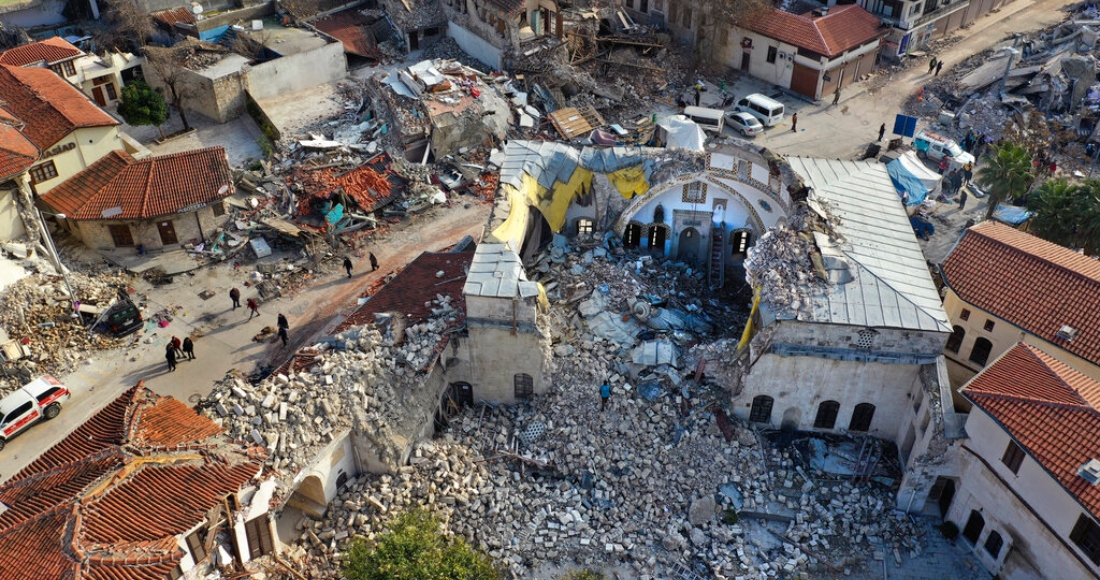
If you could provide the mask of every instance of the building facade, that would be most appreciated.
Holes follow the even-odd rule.
[[[102,55],[88,54],[59,36],[13,48],[0,54],[0,64],[15,66],[48,68],[81,90],[99,106],[104,107],[116,104],[121,94],[121,88],[137,74],[144,59],[131,54],[114,51]]]

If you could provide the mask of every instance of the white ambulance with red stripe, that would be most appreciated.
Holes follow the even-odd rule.
[[[60,412],[62,403],[68,401],[71,396],[70,390],[53,376],[43,375],[0,400],[0,451],[5,446],[6,442],[40,420],[54,419]]]

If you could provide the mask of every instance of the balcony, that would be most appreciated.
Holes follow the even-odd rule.
[[[916,20],[912,22],[909,28],[917,28],[940,19],[955,12],[966,8],[969,4],[970,0],[953,0],[950,2],[944,2],[935,9],[919,16]]]

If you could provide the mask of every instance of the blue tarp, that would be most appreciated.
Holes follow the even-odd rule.
[[[887,164],[887,171],[895,188],[899,195],[905,202],[909,206],[919,205],[925,200],[929,192],[929,190],[925,184],[902,163],[901,159],[896,159]]]
[[[219,42],[229,29],[229,25],[224,25],[203,31],[199,33],[199,39],[208,42]]]
[[[994,213],[993,218],[1004,223],[1017,226],[1025,222],[1035,214],[1023,208],[1007,204],[999,204]]]

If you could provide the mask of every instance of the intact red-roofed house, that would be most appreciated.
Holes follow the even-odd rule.
[[[988,363],[1020,341],[1039,347],[1085,375],[1100,381],[1100,278],[1100,262],[995,221],[987,221],[968,229],[941,266],[945,287],[944,307],[950,318],[954,331],[944,350],[953,386],[961,385]]]
[[[91,102],[88,97],[50,70],[42,68],[0,65],[0,107],[6,116],[14,117],[22,122],[21,132],[41,151],[39,161],[28,169],[34,190],[39,194],[43,194],[112,151],[127,151],[134,155],[148,154],[146,150],[138,144],[126,141],[119,129],[119,122]]]
[[[939,477],[936,503],[945,520],[954,522],[961,531],[960,544],[972,547],[979,560],[993,576],[1008,580],[1031,578],[1092,579],[1100,577],[1100,382],[1080,373],[1038,347],[1017,342],[971,380],[960,392],[974,405],[965,420],[965,438],[953,444],[954,466]]]
[[[234,193],[235,189],[226,152],[221,146],[201,149],[138,160],[121,151],[112,152],[42,197],[40,201],[55,213],[66,215],[65,224],[87,246],[98,249],[108,249],[141,245],[150,250],[189,242],[200,243],[228,219],[223,200]]]
[[[211,569],[222,531],[229,542],[223,546],[242,563],[275,550],[273,530],[268,506],[275,483],[257,481],[267,456],[264,449],[226,438],[221,427],[173,398],[156,395],[139,382],[0,487],[0,577],[26,580],[95,579],[160,580]]]
[[[837,89],[851,84],[874,69],[881,39],[889,30],[880,26],[880,19],[857,5],[851,4],[796,13],[776,8],[744,27],[732,27],[720,34],[729,34],[724,43],[719,40],[718,61],[766,82],[777,85],[812,99],[831,98]]]

